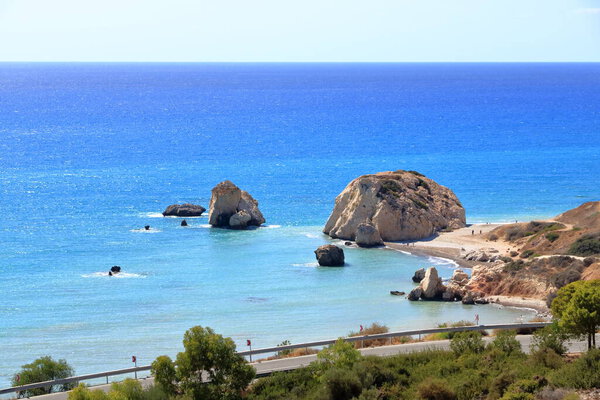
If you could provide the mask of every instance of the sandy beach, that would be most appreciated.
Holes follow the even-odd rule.
[[[387,247],[420,255],[425,255],[446,258],[453,260],[462,268],[470,268],[477,264],[484,264],[463,259],[460,255],[471,251],[483,249],[496,254],[508,256],[512,250],[519,250],[515,246],[502,240],[490,241],[486,238],[488,233],[502,224],[473,224],[451,232],[441,232],[437,237],[411,242],[386,242]],[[542,313],[549,312],[544,300],[539,299],[513,296],[491,296],[487,298],[490,302],[510,307],[530,308]]]

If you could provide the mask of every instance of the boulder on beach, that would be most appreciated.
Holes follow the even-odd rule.
[[[201,216],[206,210],[205,208],[199,205],[187,203],[184,204],[176,204],[168,206],[163,212],[163,216],[171,216],[188,217]]]
[[[333,238],[355,240],[359,224],[368,223],[373,225],[383,241],[415,240],[429,237],[442,230],[455,229],[466,226],[465,211],[459,200],[452,191],[417,172],[400,170],[393,172],[382,172],[375,174],[362,176],[352,181],[348,185],[336,199],[334,209],[322,231]]]
[[[360,223],[357,228],[355,240],[356,244],[361,247],[374,247],[383,245],[384,243],[377,229],[373,224],[369,223]]]
[[[320,266],[343,266],[345,262],[343,249],[334,245],[329,244],[318,247],[314,252]]]
[[[216,227],[243,229],[249,226],[259,226],[266,221],[258,208],[258,202],[248,193],[243,191],[230,181],[225,181],[216,185],[212,190],[212,194],[209,207],[209,224]]]
[[[432,299],[439,298],[446,289],[442,283],[441,279],[438,275],[437,269],[435,267],[431,267],[426,270],[425,275],[420,285],[423,290],[422,299]]]

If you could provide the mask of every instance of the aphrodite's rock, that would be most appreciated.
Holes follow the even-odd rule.
[[[248,226],[259,226],[265,222],[265,219],[258,208],[258,202],[248,193],[239,189],[236,185],[229,181],[224,181],[215,186],[212,190],[212,194],[209,209],[209,223],[215,227],[231,227],[237,229],[242,229]]]
[[[423,279],[425,276],[425,269],[423,268],[419,268],[421,269],[416,270],[412,278],[413,282],[418,283],[420,283]]]
[[[251,217],[249,213],[244,210],[239,211],[230,217],[229,222],[229,226],[233,229],[244,229],[249,225],[247,224],[251,221]]]
[[[241,199],[241,190],[236,185],[229,181],[225,181],[216,185],[211,192],[212,193],[209,208],[209,224],[216,227],[229,227],[229,218],[238,211],[238,205]]]
[[[372,224],[368,223],[363,223],[358,225],[355,237],[356,244],[361,247],[372,247],[379,246],[384,244],[378,231]]]
[[[423,291],[421,287],[416,287],[418,288],[414,288],[407,296],[408,300],[412,301],[416,301],[420,299],[423,293]]]
[[[442,283],[442,281],[439,277],[437,271],[434,267],[427,268],[427,270],[423,279],[420,284],[423,290],[422,299],[432,299],[439,298],[446,289]]]
[[[395,172],[383,172],[372,175],[364,175],[352,181],[336,199],[335,207],[324,228],[323,232],[334,238],[355,240],[358,226],[369,221],[377,230],[384,241],[414,240],[429,237],[441,230],[465,227],[465,212],[460,202],[451,190],[416,172],[399,170]]]
[[[315,252],[316,257],[320,266],[344,266],[344,255],[343,250],[339,247],[332,245],[323,245],[316,249]]]
[[[165,216],[175,216],[186,217],[199,216],[207,210],[203,207],[198,205],[187,203],[185,204],[177,204],[168,206],[162,214]]]
[[[258,203],[248,192],[241,190],[241,198],[237,208],[240,211],[244,211],[248,213],[251,218],[247,225],[259,226],[265,223],[265,219],[262,214],[258,207]]]

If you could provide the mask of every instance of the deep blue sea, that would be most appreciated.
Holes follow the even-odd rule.
[[[481,322],[512,322],[531,314],[517,309],[440,303],[414,303],[389,295],[389,290],[410,290],[413,270],[435,263],[444,277],[451,275],[453,265],[445,260],[418,257],[389,250],[346,249],[347,268],[315,268],[313,249],[329,240],[319,233],[332,209],[336,195],[357,175],[404,168],[418,171],[454,190],[465,206],[469,222],[524,220],[552,216],[589,200],[600,200],[600,64],[0,64],[0,387],[6,386],[20,365],[47,354],[70,361],[78,374],[131,366],[131,354],[143,365],[161,354],[176,355],[185,329],[202,324],[233,338],[242,350],[249,338],[255,347],[338,337],[377,320],[395,330],[431,326],[441,322],[481,316]],[[162,218],[159,213],[170,203],[191,202],[208,206],[212,186],[227,178],[257,198],[268,223],[265,228],[242,232],[208,228],[206,218],[188,219],[190,226],[182,229],[178,218]],[[126,273],[115,279],[104,275],[111,265],[121,265]],[[149,232],[139,231],[146,223],[154,228]]]

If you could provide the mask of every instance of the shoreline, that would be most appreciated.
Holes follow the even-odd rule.
[[[408,242],[385,242],[386,247],[399,251],[407,252],[417,256],[426,256],[444,258],[450,260],[458,265],[458,268],[471,268],[476,265],[480,265],[485,263],[466,260],[461,257],[462,253],[478,250],[484,248],[503,256],[508,255],[516,246],[501,240],[491,241],[486,239],[486,234],[505,223],[487,223],[485,224],[474,224],[449,232],[442,232],[431,238]],[[535,310],[539,314],[549,313],[549,310],[544,300],[517,296],[490,295],[486,297],[490,302],[501,306]]]

